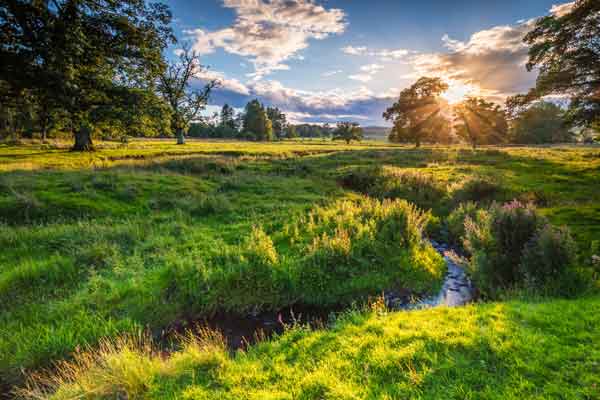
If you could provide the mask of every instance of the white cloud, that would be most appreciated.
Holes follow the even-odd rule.
[[[352,55],[366,55],[368,50],[367,47],[360,47],[346,46],[341,49],[345,54]]]
[[[477,93],[495,100],[501,101],[507,96],[526,91],[535,85],[536,73],[527,71],[525,65],[528,59],[528,46],[522,41],[526,34],[533,29],[536,19],[520,21],[514,25],[497,26],[474,33],[466,42],[453,39],[446,35],[442,37],[443,44],[451,51],[447,53],[418,54],[410,58],[414,71],[409,77],[414,78],[425,75],[445,77],[451,83],[471,86],[476,88]],[[550,13],[561,16],[569,12],[576,2],[570,2],[552,6]]]
[[[348,78],[354,80],[359,81],[364,83],[372,81],[375,74],[385,68],[380,64],[369,64],[360,67],[360,73],[348,76]]]
[[[345,54],[356,56],[366,56],[375,57],[383,61],[387,61],[400,60],[404,58],[411,53],[410,51],[405,49],[385,49],[371,50],[364,46],[355,47],[353,46],[347,46],[340,49]]]
[[[369,82],[373,80],[373,78],[372,74],[352,74],[354,75],[349,75],[348,78],[352,80],[359,81],[365,83]]]
[[[535,82],[536,75],[527,71],[525,65],[528,58],[528,48],[523,42],[523,38],[532,28],[535,21],[531,20],[512,26],[498,26],[474,33],[466,42],[455,40],[446,35],[441,39],[450,52],[446,53],[416,54],[410,59],[414,70],[410,77],[415,78],[426,75],[433,76],[439,76],[451,81],[480,88],[478,91],[496,99],[524,91],[531,87]]]
[[[306,48],[310,39],[322,40],[331,35],[343,33],[346,27],[345,14],[341,9],[327,9],[309,0],[224,0],[223,6],[233,9],[236,14],[236,18],[232,26],[220,30],[209,32],[199,29],[185,32],[195,37],[194,49],[201,54],[209,54],[220,48],[232,54],[248,57],[254,66],[255,71],[251,76],[258,79],[276,70],[285,70],[290,68],[284,62],[293,58],[301,58],[298,52]]]
[[[228,78],[221,72],[216,71],[208,69],[203,69],[195,74],[195,77],[203,81],[211,81],[216,80],[219,84],[220,88],[242,94],[246,95],[250,95],[250,89],[244,84],[238,80],[233,78]]]
[[[558,17],[561,17],[569,13],[573,8],[575,4],[575,0],[571,2],[565,3],[563,4],[553,5],[551,9],[550,10],[551,14],[553,14]]]
[[[343,72],[342,70],[331,70],[333,71],[329,71],[322,73],[323,78],[324,77],[330,77]]]

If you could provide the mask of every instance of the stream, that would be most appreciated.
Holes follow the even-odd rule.
[[[239,315],[228,313],[218,313],[209,318],[181,321],[161,333],[161,340],[167,340],[175,334],[184,332],[188,329],[196,327],[206,327],[221,332],[230,350],[245,349],[250,345],[264,339],[283,332],[289,326],[297,324],[307,324],[316,328],[325,327],[335,318],[335,314],[344,311],[344,307],[323,308],[295,305],[276,312],[264,312],[247,315]],[[432,246],[443,256],[447,266],[447,270],[442,287],[436,295],[420,299],[412,299],[408,290],[384,292],[384,300],[387,308],[392,311],[425,309],[440,306],[454,307],[463,305],[473,300],[474,296],[474,289],[465,271],[453,261],[453,250],[447,245],[431,240]]]

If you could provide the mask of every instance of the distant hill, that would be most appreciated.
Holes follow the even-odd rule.
[[[387,141],[391,129],[390,127],[372,126],[363,127],[363,130],[365,139],[374,140]]]

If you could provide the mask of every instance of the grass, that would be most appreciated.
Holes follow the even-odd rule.
[[[341,315],[331,329],[314,331],[301,326],[292,327],[282,336],[230,355],[218,335],[207,332],[184,338],[181,350],[166,358],[155,352],[147,340],[136,338],[104,343],[95,351],[79,353],[75,362],[59,366],[59,374],[37,380],[27,394],[51,399],[96,398],[187,399],[441,399],[592,399],[600,397],[600,352],[596,344],[600,341],[600,299],[596,297],[569,301],[524,302],[520,301],[396,313],[353,311]]]
[[[592,148],[508,148],[472,150],[458,147],[428,147],[420,149],[376,143],[346,145],[322,141],[269,143],[194,141],[183,147],[162,141],[134,141],[129,144],[103,144],[95,154],[70,153],[63,144],[14,146],[0,145],[0,299],[0,388],[23,383],[24,375],[71,356],[76,349],[140,330],[156,333],[181,319],[193,319],[219,311],[242,313],[259,309],[276,309],[298,303],[320,306],[348,304],[388,289],[406,289],[418,294],[433,292],[439,286],[444,267],[438,255],[419,238],[421,229],[431,231],[436,221],[443,220],[459,202],[469,200],[502,200],[515,197],[535,202],[553,223],[570,226],[578,245],[582,264],[592,256],[592,240],[600,236],[600,151]],[[348,178],[364,171],[377,171],[377,189],[348,185]],[[431,213],[431,217],[401,200],[406,198]]]

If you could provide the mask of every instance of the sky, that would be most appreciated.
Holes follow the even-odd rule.
[[[507,96],[526,91],[535,84],[536,73],[526,71],[527,48],[522,41],[523,36],[532,28],[535,18],[552,13],[564,13],[573,4],[554,0],[367,0],[170,0],[176,35],[181,43],[186,43],[199,53],[205,69],[197,75],[195,86],[214,78],[220,81],[220,87],[213,92],[207,112],[211,113],[225,103],[240,109],[251,99],[257,98],[266,105],[280,107],[293,123],[320,123],[346,120],[358,122],[363,126],[387,125],[380,114],[398,98],[401,90],[409,86],[422,76],[438,76],[446,80],[451,89],[443,96],[450,102],[456,102],[468,95],[477,95],[502,103]],[[169,49],[170,57],[175,57],[177,48]]]

